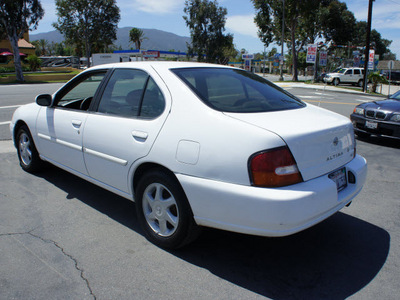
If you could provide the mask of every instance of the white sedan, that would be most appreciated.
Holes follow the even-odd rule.
[[[156,62],[134,62],[98,66],[85,70],[52,95],[38,95],[35,102],[16,109],[11,124],[11,130],[21,167],[28,172],[37,172],[46,161],[137,203],[137,216],[148,239],[161,247],[178,248],[193,240],[202,225],[236,232],[265,236],[285,236],[301,231],[322,221],[349,204],[360,191],[366,179],[367,165],[364,158],[356,154],[353,128],[349,119],[334,113],[305,103],[261,77],[238,69],[211,64]]]

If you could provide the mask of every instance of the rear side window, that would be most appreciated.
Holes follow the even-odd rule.
[[[241,70],[224,68],[185,68],[183,69],[172,69],[172,71],[206,104],[212,108],[220,111],[227,112],[247,113],[254,112],[264,112],[284,110],[300,108],[306,105],[300,100],[261,77]]]
[[[354,69],[354,74],[356,75],[360,75],[361,73],[359,69]]]
[[[165,106],[165,101],[162,93],[152,78],[145,72],[140,70],[126,69],[116,69],[113,73],[104,91],[98,107],[98,112],[127,117],[155,118],[163,113]]]

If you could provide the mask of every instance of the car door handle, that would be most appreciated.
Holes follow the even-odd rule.
[[[82,123],[82,121],[78,120],[72,120],[71,122],[73,127],[76,129],[79,129],[81,127]]]
[[[148,136],[148,133],[141,131],[132,131],[132,135],[135,139],[146,140]]]

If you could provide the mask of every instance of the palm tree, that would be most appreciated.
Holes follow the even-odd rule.
[[[146,39],[142,30],[138,28],[132,28],[129,33],[129,37],[131,42],[135,44],[136,49],[139,49],[140,51],[141,44],[144,39]]]
[[[46,55],[48,49],[47,49],[49,45],[49,42],[48,41],[44,39],[40,39],[39,42],[39,46],[41,50],[41,56]]]
[[[377,88],[378,83],[387,83],[387,82],[386,78],[377,72],[373,72],[369,74],[368,73],[368,78],[372,83],[372,85],[371,92],[375,93]]]

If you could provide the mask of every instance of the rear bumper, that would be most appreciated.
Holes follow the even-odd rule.
[[[352,161],[345,165],[346,169],[354,174],[356,180],[355,184],[348,183],[348,187],[337,193],[336,184],[325,175],[302,183],[282,188],[273,189],[239,185],[204,179],[178,174],[176,174],[189,200],[196,222],[200,225],[231,231],[262,236],[286,236],[301,231],[322,221],[338,211],[350,202],[360,191],[366,180],[367,170],[366,160],[358,155]]]

